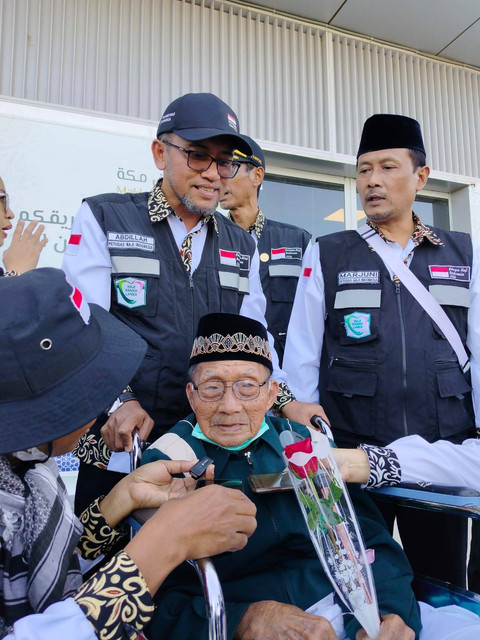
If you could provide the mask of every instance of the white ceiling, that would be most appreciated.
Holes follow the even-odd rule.
[[[480,68],[480,0],[253,0],[255,4],[320,22],[328,25],[410,48],[417,51],[443,57]]]

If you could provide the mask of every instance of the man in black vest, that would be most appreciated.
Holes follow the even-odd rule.
[[[118,480],[117,474],[105,472],[112,451],[130,450],[133,430],[137,428],[144,441],[151,432],[154,440],[189,412],[185,391],[189,357],[199,317],[211,312],[240,313],[265,323],[265,298],[260,287],[258,257],[253,239],[239,227],[215,210],[228,182],[240,168],[233,160],[234,148],[250,155],[251,148],[240,135],[237,117],[231,108],[209,92],[185,95],[173,101],[164,112],[152,148],[154,163],[163,175],[150,192],[101,195],[85,199],[75,219],[63,264],[67,276],[83,293],[88,301],[98,303],[142,336],[148,343],[147,355],[130,385],[109,410],[109,417],[100,418],[77,449],[80,465],[76,497],[76,512],[80,511],[101,493],[106,493]],[[127,345],[122,345],[128,358]]]
[[[362,442],[383,445],[403,435],[418,434],[431,442],[442,439],[461,443],[475,428],[470,373],[462,371],[455,352],[449,342],[406,287],[356,231],[351,230],[317,239],[305,259],[290,323],[283,365],[298,399],[322,403],[331,423],[336,442],[341,446],[354,446]],[[439,302],[472,355],[472,380],[478,380],[478,358],[480,346],[475,325],[479,317],[475,277],[476,269],[471,238],[466,234],[426,227],[412,211],[415,196],[426,184],[430,169],[425,164],[425,151],[419,123],[405,116],[378,114],[366,120],[357,156],[357,186],[370,227],[384,240]],[[391,526],[396,514],[404,548],[415,570],[461,585],[465,583],[466,533],[462,524],[438,514],[420,514],[411,509],[384,512]]]
[[[281,367],[283,356],[287,329],[299,276],[302,268],[302,259],[311,237],[308,232],[298,227],[266,218],[258,205],[258,198],[265,173],[265,159],[263,151],[256,141],[247,136],[242,136],[252,149],[251,156],[237,149],[234,154],[234,160],[240,163],[240,167],[235,177],[229,181],[220,203],[224,209],[228,209],[231,219],[244,229],[248,231],[256,242],[260,261],[260,275],[263,291],[267,301],[266,318],[269,330],[275,341],[275,346]]]

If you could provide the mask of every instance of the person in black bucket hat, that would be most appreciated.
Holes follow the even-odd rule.
[[[170,428],[189,411],[185,390],[189,357],[194,331],[200,317],[210,312],[242,313],[265,323],[265,300],[259,278],[259,259],[253,239],[215,209],[227,185],[240,168],[233,155],[236,148],[247,154],[251,153],[251,146],[240,134],[239,120],[233,109],[217,96],[204,92],[186,94],[175,99],[166,107],[157,129],[157,138],[151,143],[155,167],[164,173],[149,192],[104,194],[86,198],[76,216],[62,266],[70,280],[84,292],[87,300],[100,304],[144,338],[148,344],[146,356],[121,397],[95,425],[76,453],[80,463],[74,509],[78,513],[100,493],[108,491],[119,478],[112,471],[111,453],[131,450],[131,433],[137,427],[142,440],[155,439]],[[276,378],[283,378],[274,354]]]
[[[187,473],[193,462],[147,465],[123,479],[108,496],[93,503],[78,522],[72,511],[53,456],[68,452],[131,377],[147,349],[144,340],[96,304],[88,305],[80,291],[69,283],[61,270],[47,268],[31,271],[21,276],[0,279],[0,533],[0,637],[94,639],[105,633],[113,639],[131,637],[147,624],[155,608],[151,598],[167,574],[182,560],[242,548],[255,527],[255,508],[241,492],[213,485],[189,493],[196,483],[190,477],[173,479],[170,474]],[[76,548],[88,559],[106,551],[119,536],[114,527],[134,508],[164,505],[125,548],[108,561],[92,578],[82,585]],[[192,518],[189,528],[184,526],[186,518]]]

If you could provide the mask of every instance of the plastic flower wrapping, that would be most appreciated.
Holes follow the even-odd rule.
[[[353,614],[372,640],[376,639],[380,631],[380,619],[374,583],[369,561],[357,519],[346,487],[332,454],[328,438],[318,433],[318,440],[305,439],[293,432],[282,432],[281,439],[288,471],[314,546],[322,564],[323,568],[333,587],[349,611]]]

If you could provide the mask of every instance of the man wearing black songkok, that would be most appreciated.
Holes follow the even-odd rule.
[[[367,235],[378,234],[440,304],[458,333],[461,343],[471,354],[471,371],[461,367],[454,350],[442,331],[392,270],[354,229],[319,238],[305,258],[288,332],[284,363],[294,393],[300,401],[321,402],[331,422],[336,442],[341,446],[355,446],[361,443],[384,445],[401,436],[417,433],[432,442],[442,438],[461,443],[475,428],[471,386],[478,378],[479,341],[476,337],[475,322],[479,315],[475,281],[477,258],[469,235],[430,227],[422,223],[412,209],[416,195],[425,185],[429,175],[420,125],[416,120],[401,115],[375,114],[365,122],[357,156],[357,187],[367,219]],[[466,531],[454,518],[399,509],[385,514],[392,527],[396,515],[405,550],[415,570],[461,585],[465,585]]]

